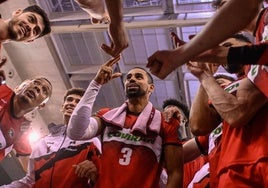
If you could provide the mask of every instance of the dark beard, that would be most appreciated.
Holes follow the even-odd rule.
[[[14,30],[13,28],[14,22],[15,21],[10,20],[8,24],[8,28],[9,38],[12,40],[16,40],[17,38],[17,34]]]
[[[147,93],[139,88],[138,90],[127,90],[126,93],[126,97],[130,99],[131,98],[137,98],[145,95]]]

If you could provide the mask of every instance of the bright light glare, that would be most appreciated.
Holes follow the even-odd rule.
[[[41,136],[39,135],[41,134],[39,134],[35,132],[31,132],[29,135],[29,141],[32,146]]]

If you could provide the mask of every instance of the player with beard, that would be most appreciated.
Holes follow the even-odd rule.
[[[0,86],[0,161],[14,148],[18,156],[25,156],[31,154],[31,149],[27,138],[25,133],[22,128],[24,126],[29,126],[29,121],[24,118],[24,115],[28,113],[37,108],[44,108],[45,104],[49,99],[52,93],[52,84],[45,78],[42,77],[23,81],[16,89],[15,92],[6,85],[4,84]]]
[[[98,135],[102,135],[102,154],[101,156],[102,166],[99,177],[94,187],[121,187],[138,188],[159,187],[159,180],[163,164],[167,170],[168,176],[167,187],[182,187],[183,168],[182,151],[182,146],[178,139],[178,124],[167,124],[162,117],[161,112],[155,109],[149,99],[150,96],[154,89],[153,79],[149,73],[143,69],[138,67],[132,69],[128,72],[124,83],[125,87],[125,92],[128,99],[119,108],[102,108],[96,115],[92,116],[92,107],[101,86],[112,79],[122,75],[118,73],[113,73],[112,66],[121,58],[118,56],[102,65],[95,78],[91,82],[88,87],[85,94],[75,109],[69,122],[67,133],[72,139],[88,139]]]
[[[11,41],[9,40],[16,41],[23,41],[30,42],[51,32],[51,29],[49,20],[46,13],[39,6],[35,5],[26,8],[22,10],[23,9],[19,9],[15,11],[14,11],[11,18],[6,20],[0,18],[0,52],[2,47],[1,43],[4,42]],[[2,62],[0,67],[4,66],[3,65],[6,61],[6,59],[2,58],[2,57],[0,58]],[[1,77],[5,77],[4,73],[1,73]]]
[[[51,32],[50,23],[48,19],[47,15],[39,6],[35,5],[28,7],[24,9],[19,9],[13,12],[12,16],[9,20],[0,19],[0,40],[1,42],[9,40],[20,41],[25,41],[30,42]]]

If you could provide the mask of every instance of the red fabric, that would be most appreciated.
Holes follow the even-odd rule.
[[[262,10],[258,19],[257,28],[255,33],[256,41],[257,44],[265,40],[267,40],[262,37],[264,31],[266,24],[267,26],[268,21],[267,16],[268,16],[267,12],[268,14],[268,9],[266,8]]]
[[[10,105],[10,101],[14,94],[14,93],[10,88],[5,85],[0,85],[0,124],[1,130],[4,136],[7,143],[6,148],[13,145],[14,143],[18,143],[14,149],[19,151],[18,152],[22,155],[29,155],[31,152],[31,148],[28,141],[25,139],[28,139],[23,136],[23,131],[22,133],[21,128],[22,123],[27,120],[24,117],[20,118],[15,118],[11,115],[10,110],[11,112]],[[2,159],[4,158],[0,158],[0,160]]]
[[[87,159],[93,161],[97,168],[100,168],[100,160],[98,150],[94,144],[89,142],[83,144],[61,149],[59,151],[35,158],[34,161],[35,183],[33,187],[38,188],[46,188],[50,187],[50,182],[52,185],[52,187],[63,188],[74,188],[72,187],[80,188],[84,188],[88,184],[88,178],[77,178],[77,175],[75,174],[75,170],[73,166]],[[52,178],[51,176],[52,172],[54,172]],[[61,153],[58,156],[57,153]]]
[[[221,184],[218,185],[218,181],[223,177],[231,177],[224,174],[230,169],[237,170],[236,173],[241,174],[240,169],[248,165],[254,164],[258,164],[258,161],[265,159],[268,159],[268,152],[267,148],[268,138],[268,104],[260,110],[248,124],[238,128],[233,128],[224,122],[223,126],[223,130],[222,139],[220,144],[215,151],[211,154],[210,162],[211,180],[211,187],[221,187]],[[268,180],[265,180],[263,186],[268,183]],[[262,172],[257,172],[259,176],[262,176]],[[233,166],[237,166],[237,168],[233,169]],[[250,178],[253,182],[255,180]],[[223,182],[221,179],[219,183]]]
[[[209,146],[209,135],[205,135],[207,136],[198,136],[197,139],[202,148],[203,151],[207,153],[205,154],[207,154]]]
[[[264,159],[259,161],[255,164],[243,165],[244,166],[238,165],[234,165],[229,168],[228,169],[226,173],[222,174],[220,180],[219,185],[221,185],[221,187],[235,188],[240,187],[258,187],[267,188],[268,186],[268,159]]]
[[[198,158],[194,160],[184,164],[184,174],[183,187],[186,188],[188,185],[192,180],[196,172],[200,170],[203,165],[207,162],[208,162],[207,157],[205,156],[202,156],[198,157]]]
[[[254,83],[254,85],[268,97],[268,85],[267,87],[268,79],[268,68],[267,64],[268,58],[268,49],[267,49],[262,56],[258,62],[258,63],[260,66],[253,65],[250,67],[250,71],[248,72],[248,76],[250,80]],[[256,32],[256,44],[266,42],[267,44],[267,30],[266,32],[268,25],[268,8],[265,8],[260,16],[259,21],[258,19],[258,24]],[[266,63],[266,67],[265,65]]]
[[[193,188],[208,188],[209,187],[209,183],[210,181],[209,177],[205,177],[205,178],[201,180],[202,181],[198,183],[194,183]]]
[[[251,64],[250,69],[247,75],[248,75],[248,77],[261,92],[267,97],[268,97],[268,66],[262,65],[252,65]],[[267,55],[268,57],[268,53],[267,51]]]
[[[127,114],[123,130],[119,130],[106,122],[106,127],[102,136],[103,138],[103,148],[101,157],[102,167],[99,178],[95,186],[100,188],[111,187],[146,188],[151,187],[155,188],[159,187],[159,181],[162,170],[161,162],[159,158],[162,152],[163,144],[174,144],[178,145],[178,125],[175,120],[176,124],[166,124],[162,119],[160,134],[155,138],[149,138],[145,136],[138,136],[131,134],[129,129],[132,127],[138,116],[131,114]],[[103,109],[96,114],[100,117],[110,109]]]

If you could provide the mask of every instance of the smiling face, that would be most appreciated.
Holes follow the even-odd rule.
[[[135,68],[131,70],[130,70],[127,75],[126,77],[125,84],[125,92],[127,97],[129,98],[142,97],[140,96],[150,95],[154,88],[154,86],[152,82],[145,71],[143,69]]]
[[[28,80],[25,81],[16,89],[15,94],[16,92],[16,97],[20,103],[20,106],[30,111],[38,107],[44,103],[48,100],[52,93],[52,87],[50,83],[46,79],[42,78],[36,78],[38,79]]]
[[[83,96],[81,96],[77,94],[71,94],[67,96],[66,97],[66,98],[62,106],[62,110],[63,114],[65,117],[66,119],[66,117],[70,117],[73,112],[74,109],[82,97]]]
[[[45,26],[42,18],[39,14],[32,12],[22,12],[22,10],[17,10],[13,15],[11,19],[8,24],[8,28],[10,39],[16,41],[31,41],[39,37],[42,32],[43,32]]]

